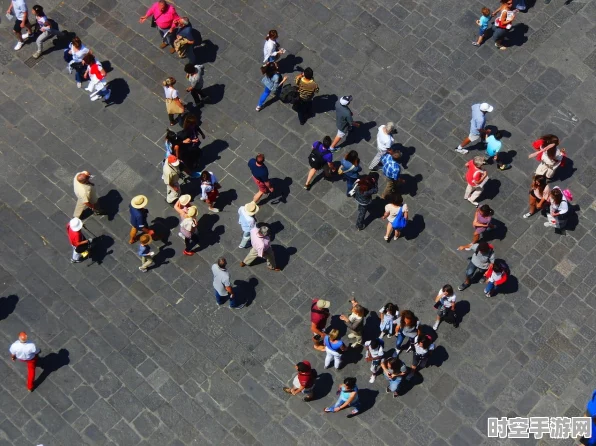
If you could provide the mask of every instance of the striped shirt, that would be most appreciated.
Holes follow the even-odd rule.
[[[313,80],[308,80],[303,77],[298,75],[295,80],[296,85],[298,86],[298,90],[300,99],[308,101],[312,100],[314,96],[319,90],[318,84]]]

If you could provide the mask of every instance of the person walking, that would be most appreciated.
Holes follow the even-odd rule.
[[[364,346],[366,350],[365,354],[365,358],[366,362],[371,362],[370,370],[372,374],[369,380],[369,383],[374,383],[377,375],[381,369],[381,362],[383,359],[385,353],[384,350],[384,341],[378,337],[373,339],[365,342]]]
[[[349,196],[353,188],[355,183],[359,179],[359,174],[362,170],[359,157],[358,152],[354,150],[350,150],[344,157],[341,161],[340,166],[338,173],[343,176],[346,182],[346,195]]]
[[[263,61],[263,66],[265,66],[269,63],[276,63],[280,56],[286,52],[280,45],[277,40],[279,36],[277,30],[270,30],[266,36],[263,51],[264,58]]]
[[[102,97],[104,101],[109,101],[111,94],[111,90],[109,89],[105,79],[107,75],[100,62],[98,62],[93,54],[87,53],[83,58],[83,66],[87,67],[83,77],[85,79],[89,79],[89,83],[86,91],[91,92],[90,99],[91,101],[95,101]]]
[[[378,183],[376,173],[362,176],[355,184],[354,192],[353,196],[358,205],[358,214],[356,222],[356,227],[359,231],[364,229],[365,227],[364,223],[367,210],[373,199],[374,194],[378,193]]]
[[[170,204],[174,203],[180,197],[180,187],[179,182],[180,174],[179,165],[180,163],[178,158],[174,155],[169,155],[165,161],[163,167],[162,178],[166,186],[166,202]]]
[[[269,172],[267,167],[265,164],[265,156],[260,153],[248,161],[248,166],[251,172],[254,181],[258,188],[258,192],[254,196],[252,201],[257,204],[263,195],[273,193],[274,189],[271,185],[269,178]]]
[[[490,131],[485,130],[486,120],[486,113],[491,113],[495,108],[487,103],[473,104],[471,108],[472,112],[472,116],[469,134],[460,144],[455,150],[462,154],[468,153],[468,150],[463,148],[471,142],[475,142],[480,140],[484,140],[485,137]]]
[[[330,367],[332,362],[333,362],[335,369],[338,370],[341,366],[342,353],[347,349],[343,342],[339,338],[339,330],[333,329],[325,336],[323,342],[325,349],[326,355],[324,364],[326,369]]]
[[[428,335],[423,335],[420,329],[418,329],[418,333],[413,342],[413,358],[411,368],[409,374],[405,377],[408,381],[425,367],[426,367],[430,354],[435,348],[435,346],[432,342],[432,338]]]
[[[486,147],[485,164],[490,163],[495,162],[499,170],[507,170],[511,168],[511,165],[500,161],[501,157],[498,155],[501,153],[502,145],[501,138],[502,140],[503,134],[501,131],[497,131],[493,136],[493,134],[489,135],[486,139]]]
[[[398,186],[404,183],[404,180],[399,178],[401,171],[401,166],[398,161],[400,160],[402,153],[398,150],[394,150],[382,156],[381,161],[383,165],[382,171],[387,180],[385,189],[381,197],[385,199],[390,193],[399,193]]]
[[[200,174],[196,171],[199,167],[199,161],[202,155],[200,147],[201,141],[200,137],[205,140],[206,136],[198,124],[198,120],[196,115],[188,113],[184,117],[182,126],[182,130],[177,133],[179,141],[178,157],[183,167],[182,168],[185,172],[194,177],[194,176]]]
[[[210,212],[218,213],[221,211],[213,206],[219,195],[219,190],[221,186],[218,182],[216,176],[212,172],[208,171],[203,171],[200,176],[201,186],[201,195],[200,199],[206,203]]]
[[[474,216],[473,225],[474,230],[472,244],[478,243],[481,238],[483,233],[496,227],[491,222],[493,214],[494,216],[494,212],[489,205],[481,205],[476,211]]]
[[[250,230],[251,238],[251,248],[244,260],[240,262],[240,267],[250,266],[258,256],[266,260],[268,269],[278,272],[280,269],[276,265],[274,253],[270,243],[269,232],[269,227],[264,225],[259,228],[256,227]]]
[[[453,320],[456,327],[458,326],[457,321],[454,316],[455,312],[456,295],[455,294],[453,288],[450,284],[445,284],[439,291],[434,301],[435,303],[434,307],[437,309],[437,315],[435,323],[433,325],[433,330],[438,330],[439,325],[443,319]]]
[[[152,236],[155,233],[149,227],[147,223],[148,210],[146,208],[148,201],[147,197],[143,195],[136,195],[131,201],[129,205],[130,219],[131,227],[129,237],[129,244],[134,244],[137,240],[137,236],[139,232]]]
[[[467,169],[465,177],[467,184],[463,199],[467,200],[476,207],[480,206],[477,200],[480,196],[482,194],[483,188],[488,180],[488,174],[484,167],[484,158],[481,156],[475,156],[474,158],[468,161],[465,165]]]
[[[256,110],[258,113],[264,106],[265,102],[272,92],[276,98],[279,98],[281,89],[287,78],[286,76],[283,77],[278,71],[277,65],[273,62],[269,62],[261,68],[262,77],[261,82],[264,86],[264,90],[260,97]]]
[[[413,312],[409,310],[402,310],[394,324],[396,339],[396,347],[392,357],[396,357],[401,353],[402,349],[408,346],[408,351],[412,350],[411,344],[414,338],[416,337],[420,322]],[[408,343],[402,347],[403,341],[408,337]]]
[[[339,386],[337,393],[338,399],[335,404],[323,410],[327,413],[336,412],[349,407],[353,408],[351,412],[347,417],[350,418],[357,415],[360,409],[360,404],[358,396],[358,388],[356,384],[357,379],[353,377],[344,378],[343,384]]]
[[[313,347],[319,351],[324,351],[325,347],[323,343],[323,340],[326,335],[325,328],[330,315],[329,309],[331,304],[329,301],[316,298],[311,301],[310,315],[311,325],[311,331],[313,334]]]
[[[225,298],[229,296],[229,309],[240,309],[244,307],[245,303],[239,304],[236,300],[231,284],[229,271],[227,269],[227,262],[224,257],[220,257],[215,264],[212,265],[213,281],[214,292],[217,304],[222,306],[225,302]]]
[[[41,34],[36,38],[37,51],[31,56],[36,59],[42,55],[43,51],[43,43],[52,37],[59,35],[59,31],[53,28],[51,23],[48,19],[42,7],[36,4],[32,9],[35,15],[38,30]]]
[[[511,28],[517,12],[513,7],[513,0],[500,0],[501,6],[491,14],[492,17],[496,17],[493,27],[493,37],[495,41],[495,46],[501,50],[506,50],[506,47],[502,44],[503,40],[507,33]]]
[[[88,171],[83,171],[76,174],[73,180],[73,185],[74,193],[77,198],[77,202],[74,210],[73,217],[80,218],[84,210],[87,208],[91,209],[95,215],[103,215],[104,213],[98,204],[98,199],[94,183],[90,182],[93,177]]]
[[[83,64],[83,59],[90,51],[82,42],[79,37],[75,36],[67,49],[64,50],[64,59],[67,64],[67,68],[70,74],[75,70],[75,80],[77,84],[77,88],[82,88],[83,77],[86,71],[86,68]]]
[[[18,339],[9,348],[12,362],[18,360],[27,364],[27,368],[28,372],[27,377],[27,388],[31,393],[35,387],[34,383],[35,381],[36,366],[39,354],[41,350],[32,342],[28,340],[27,332],[19,332]]]
[[[198,242],[198,222],[197,220],[198,210],[195,205],[188,208],[185,216],[182,220],[180,224],[180,233],[184,239],[185,244],[185,248],[182,255],[192,256],[196,253],[192,249]]]
[[[166,0],[159,0],[148,9],[145,15],[140,17],[139,22],[143,23],[150,17],[152,18],[151,27],[155,27],[157,28],[162,39],[160,46],[161,50],[169,45],[173,47],[175,34],[173,30],[175,20],[179,18],[174,5],[168,4]]]
[[[464,250],[473,251],[473,253],[466,269],[464,282],[458,287],[458,290],[462,291],[469,287],[473,278],[479,270],[483,274],[495,262],[495,255],[493,246],[486,242],[478,242],[480,243],[464,245],[457,248],[459,251]],[[485,278],[481,278],[481,283],[485,282]]]
[[[404,363],[398,357],[393,357],[382,360],[381,365],[382,370],[385,377],[389,383],[385,393],[393,393],[394,398],[399,398],[399,388],[402,381],[407,374],[408,369]]]
[[[203,65],[195,65],[191,63],[185,65],[184,70],[186,74],[186,78],[190,84],[186,91],[191,93],[196,107],[203,105],[210,98],[203,93],[204,80],[203,78],[205,71]]]
[[[364,325],[364,317],[367,311],[364,307],[357,302],[356,299],[351,299],[350,302],[352,305],[351,312],[348,316],[341,314],[339,319],[344,322],[350,331],[347,338],[354,339],[354,342],[349,347],[357,347],[362,345],[362,336]]]
[[[489,8],[483,7],[481,11],[481,17],[475,22],[479,27],[477,40],[471,43],[475,46],[480,46],[483,42],[486,32],[490,23],[490,16],[491,12]]]
[[[540,155],[539,159],[540,163],[536,169],[535,174],[545,176],[550,181],[553,177],[556,170],[562,163],[564,151],[558,149],[557,145],[555,143],[551,143],[543,149],[537,152],[530,154],[527,158],[536,158]]]
[[[395,193],[391,193],[386,198],[388,202],[385,207],[385,212],[382,218],[387,221],[386,233],[384,237],[385,241],[389,242],[392,232],[394,236],[392,240],[396,240],[400,237],[402,228],[394,228],[394,224],[396,219],[401,221],[405,220],[407,223],[408,217],[408,206],[404,202],[402,195]]]
[[[319,92],[319,87],[314,78],[313,70],[308,66],[306,69],[295,78],[295,83],[298,88],[298,99],[293,108],[297,111],[300,124],[304,125],[307,119],[313,115],[312,107],[314,95]]]
[[[381,162],[381,158],[389,151],[394,143],[394,139],[393,134],[396,133],[395,126],[394,122],[388,122],[387,124],[379,126],[377,134],[377,138],[376,142],[377,146],[377,152],[370,164],[369,167],[370,170],[378,170],[380,166]]]
[[[188,17],[180,17],[174,20],[174,24],[176,35],[173,45],[173,48],[169,50],[172,54],[177,52],[180,58],[188,58],[188,62],[194,65],[196,62],[196,56],[194,52],[195,40],[193,33],[193,29]]]
[[[155,254],[151,249],[149,245],[152,240],[151,236],[148,234],[142,234],[139,238],[140,246],[139,244],[138,254],[140,258],[141,262],[141,266],[138,267],[141,272],[147,272],[148,268],[154,264],[153,257]]]
[[[347,138],[348,133],[351,131],[353,127],[359,127],[359,123],[353,121],[353,114],[349,106],[353,99],[352,95],[343,96],[335,103],[337,133],[331,145],[330,150],[332,153],[340,149],[336,147],[343,138]]]
[[[552,189],[550,196],[550,209],[548,219],[544,224],[545,227],[555,227],[555,232],[560,233],[566,226],[568,221],[569,211],[569,205],[568,201],[570,198],[568,191],[564,192],[557,186]]]
[[[314,176],[318,171],[323,170],[323,173],[326,179],[330,178],[332,173],[336,170],[333,161],[333,155],[329,148],[331,144],[331,139],[329,136],[325,136],[322,141],[317,141],[313,143],[311,152],[308,158],[310,169],[308,173],[304,189],[309,191],[311,187],[311,182]]]
[[[295,365],[295,368],[298,372],[292,381],[293,387],[283,387],[283,391],[292,395],[303,394],[303,401],[307,402],[310,401],[314,398],[314,388],[316,377],[317,376],[309,361],[303,360]]]
[[[74,218],[69,221],[66,227],[70,243],[72,247],[72,252],[71,263],[81,263],[88,255],[89,240],[86,239],[81,232],[83,225],[82,221],[78,218]]]
[[[14,48],[15,51],[20,50],[26,40],[33,36],[32,26],[29,22],[28,12],[28,8],[25,0],[12,0],[10,5],[6,12],[7,16],[10,16],[12,11],[16,19],[13,27],[13,31],[18,40],[18,41]],[[23,29],[27,29],[27,34],[23,34]]]
[[[168,77],[163,83],[166,107],[170,124],[170,126],[174,126],[180,118],[185,112],[184,105],[181,100],[179,96],[178,91],[173,87],[176,83],[176,79],[173,77]],[[178,116],[176,119],[176,114]]]
[[[251,202],[239,207],[238,211],[239,217],[239,223],[243,232],[242,238],[240,243],[239,248],[246,248],[250,245],[250,241],[251,237],[250,232],[252,229],[256,227],[256,220],[255,216],[258,212],[260,208],[255,202]]]
[[[535,214],[539,210],[548,210],[550,203],[550,187],[548,186],[546,177],[542,175],[537,175],[535,174],[532,179],[532,184],[529,193],[529,211],[523,215],[524,220]]]

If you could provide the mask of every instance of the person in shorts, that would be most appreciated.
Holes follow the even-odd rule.
[[[264,194],[267,195],[273,192],[274,190],[270,182],[268,169],[265,163],[265,155],[258,153],[256,157],[249,160],[248,165],[254,181],[258,188],[258,192],[254,196],[252,201],[258,204],[259,200]]]
[[[472,111],[472,116],[469,136],[463,140],[459,146],[455,150],[459,153],[464,154],[468,153],[468,150],[463,148],[472,142],[476,142],[485,138],[486,134],[490,133],[490,130],[485,130],[486,120],[486,113],[490,113],[495,108],[487,103],[481,103],[479,104],[475,104],[471,107]]]
[[[483,275],[495,261],[495,253],[492,245],[486,242],[478,242],[480,243],[464,245],[457,248],[460,250],[464,250],[473,251],[473,253],[466,269],[464,282],[458,287],[458,290],[462,291],[469,287],[473,278],[477,272],[482,272]],[[485,282],[485,278],[481,278],[481,283]]]
[[[305,185],[303,186],[306,191],[310,190],[311,186],[311,182],[313,178],[318,171],[323,170],[323,173],[326,179],[330,178],[331,174],[335,171],[333,160],[333,153],[329,150],[331,143],[331,139],[329,136],[325,136],[322,141],[317,141],[313,143],[312,150],[309,156],[308,161],[311,168],[309,170]]]
[[[334,152],[340,149],[336,147],[344,137],[346,137],[353,127],[359,127],[359,123],[353,121],[353,114],[349,107],[349,106],[353,99],[351,95],[342,97],[335,103],[336,116],[337,134],[330,147],[330,151]]]
[[[313,370],[309,361],[304,360],[296,364],[295,367],[298,373],[294,378],[292,382],[293,387],[284,387],[283,391],[292,395],[300,394],[304,395],[303,400],[307,402],[312,400],[314,396],[314,389],[316,377],[316,372]]]
[[[25,0],[12,0],[6,14],[9,15],[13,12],[16,19],[13,27],[13,31],[18,40],[18,41],[14,49],[16,51],[20,50],[24,44],[25,40],[26,40],[33,36],[33,33],[31,25],[29,21],[29,14],[27,5]],[[27,29],[27,34],[23,34],[23,28]]]

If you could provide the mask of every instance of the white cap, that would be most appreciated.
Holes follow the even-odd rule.
[[[484,112],[492,112],[494,108],[494,107],[490,105],[487,103],[481,103],[480,106],[480,110]]]

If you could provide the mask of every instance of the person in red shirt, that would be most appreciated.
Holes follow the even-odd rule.
[[[315,298],[312,300],[310,316],[311,318],[311,330],[313,335],[314,349],[321,351],[326,350],[323,344],[323,340],[326,335],[324,331],[330,314],[329,310],[330,302],[325,300]]]
[[[476,207],[480,204],[476,201],[481,194],[488,177],[487,171],[483,169],[484,159],[482,156],[476,156],[464,165],[467,168],[466,177],[467,186],[463,197]]]
[[[77,252],[77,248],[84,245],[87,245],[89,241],[85,239],[81,231],[83,225],[82,221],[78,218],[72,218],[66,227],[70,243],[73,248],[71,263],[79,263],[85,258],[81,253]]]
[[[288,387],[283,388],[284,392],[294,395],[301,393],[305,395],[303,399],[305,401],[311,401],[314,397],[314,388],[316,377],[316,372],[313,370],[309,361],[305,360],[296,364],[295,367],[298,373],[294,378],[292,388]]]

